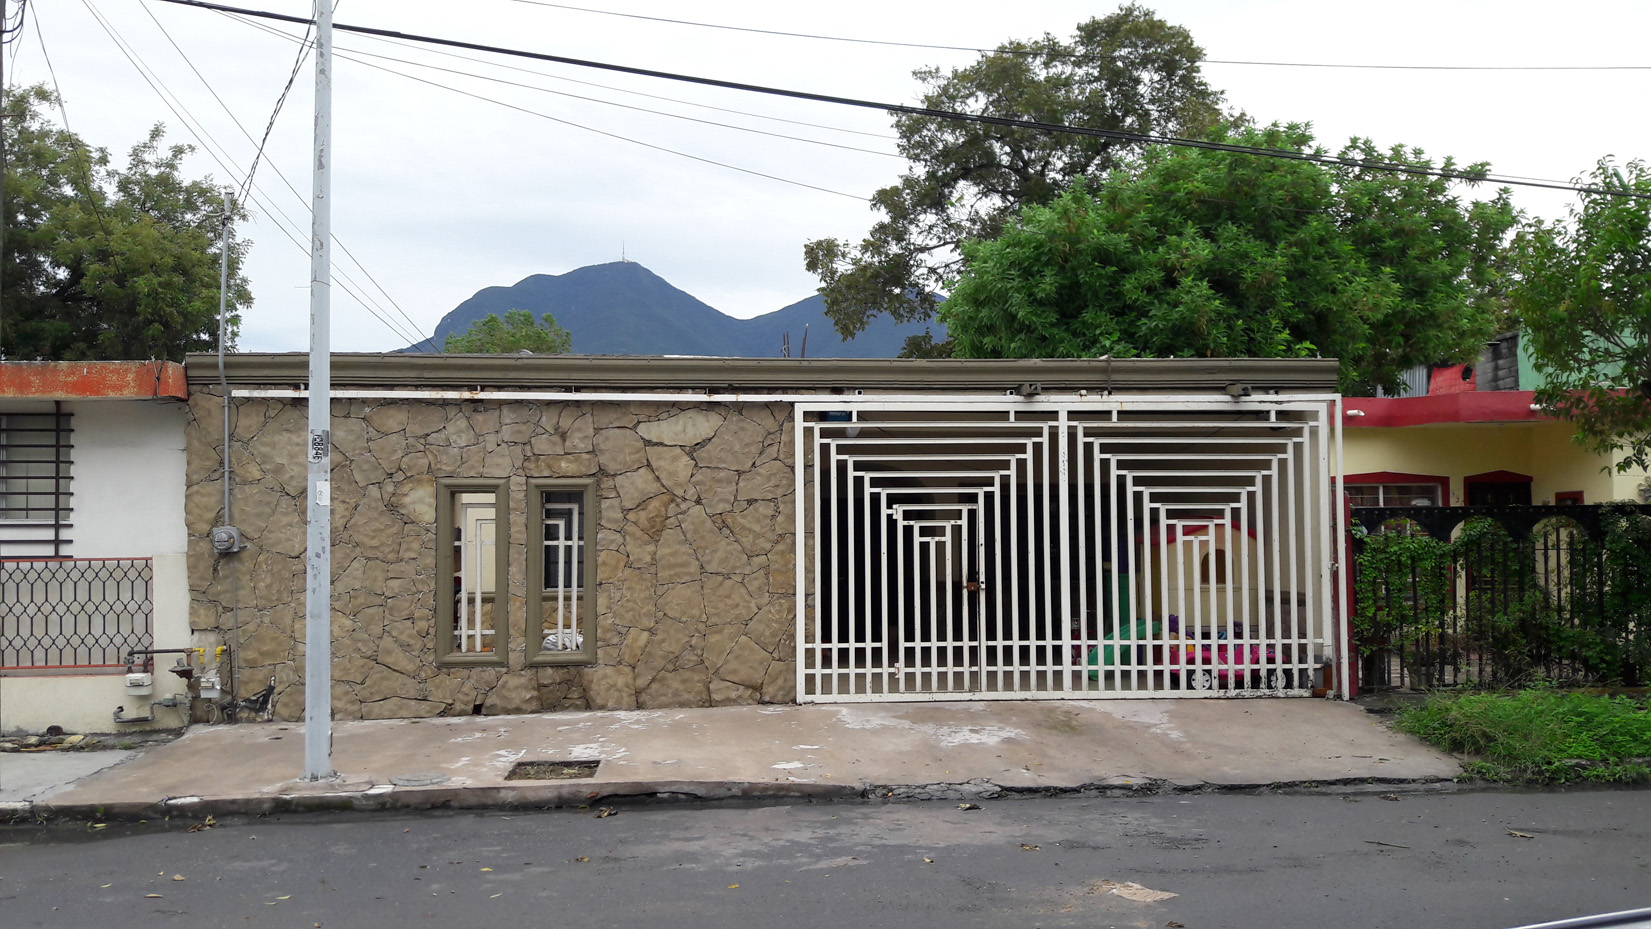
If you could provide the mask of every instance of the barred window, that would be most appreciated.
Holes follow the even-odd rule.
[[[53,412],[0,412],[0,549],[9,554],[63,555],[70,540],[65,530],[72,526],[70,455],[72,448],[71,414],[63,411],[60,403]]]
[[[438,595],[438,658],[445,663],[504,664],[508,648],[508,626],[504,586],[509,545],[504,517],[507,512],[504,482],[443,481],[438,499],[438,538],[445,541],[438,548],[438,586],[446,589]]]
[[[528,552],[529,597],[528,602],[528,658],[542,664],[588,663],[595,660],[594,605],[587,580],[594,575],[595,546],[587,543],[588,521],[596,502],[594,485],[583,482],[533,481],[529,487],[530,513]]]

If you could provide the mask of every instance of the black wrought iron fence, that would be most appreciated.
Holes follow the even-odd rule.
[[[129,650],[149,648],[152,641],[152,567],[149,559],[0,559],[0,669],[121,668]]]
[[[1639,685],[1651,677],[1651,507],[1608,504],[1595,506],[1436,507],[1354,508],[1353,611],[1355,639],[1361,658],[1361,689],[1513,685],[1537,681]]]

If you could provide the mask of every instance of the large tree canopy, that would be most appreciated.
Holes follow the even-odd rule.
[[[956,247],[965,240],[992,237],[1021,205],[1049,202],[1081,175],[1100,176],[1140,148],[1114,139],[1009,128],[914,115],[895,116],[900,152],[912,165],[898,183],[875,193],[871,207],[884,215],[858,246],[830,237],[805,244],[805,265],[821,280],[826,312],[841,335],[851,338],[882,312],[901,322],[930,318],[939,289],[956,272]],[[1140,133],[1199,133],[1217,121],[1221,95],[1206,84],[1198,67],[1204,53],[1184,28],[1169,24],[1133,3],[1108,16],[1082,23],[1070,44],[1049,35],[1034,41],[1011,41],[967,67],[946,73],[928,68],[914,74],[927,87],[922,103],[926,108]]]
[[[42,85],[5,91],[5,227],[3,291],[0,295],[0,346],[8,358],[66,360],[181,358],[185,352],[214,349],[218,333],[220,249],[224,193],[208,179],[192,180],[182,175],[182,160],[192,149],[179,145],[165,147],[160,125],[131,150],[125,170],[112,166],[106,150],[89,148],[75,135],[53,124],[46,113],[57,101]],[[251,297],[240,267],[248,243],[240,240],[230,248],[229,328],[231,338]]]
[[[571,348],[571,336],[548,312],[538,321],[530,311],[512,308],[503,315],[490,314],[474,322],[466,332],[449,334],[445,339],[443,351],[447,353],[515,353],[552,354],[568,352]]]
[[[1342,359],[1342,388],[1350,393],[1395,384],[1401,371],[1415,364],[1471,360],[1496,328],[1497,256],[1516,217],[1505,192],[1488,201],[1464,203],[1452,194],[1449,180],[1390,171],[1211,150],[1159,147],[1137,167],[1076,185],[1050,204],[1027,207],[998,238],[964,244],[965,268],[940,311],[961,357],[1225,356],[1274,357],[1318,355]],[[1210,137],[1250,146],[1301,152],[1317,151],[1307,126],[1275,126]],[[1401,146],[1384,151],[1356,139],[1341,153],[1344,159],[1433,167],[1421,152]]]
[[[1620,169],[1603,159],[1587,180],[1591,188],[1571,210],[1568,222],[1536,223],[1518,239],[1518,279],[1509,294],[1513,310],[1522,319],[1532,360],[1545,381],[1537,398],[1576,423],[1580,442],[1600,454],[1627,453],[1617,462],[1620,470],[1651,467],[1651,174],[1643,161],[1632,161]]]

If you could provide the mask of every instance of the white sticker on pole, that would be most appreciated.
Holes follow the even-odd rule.
[[[316,501],[317,505],[324,507],[330,506],[330,481],[317,481],[315,485]]]
[[[312,431],[309,435],[309,451],[308,460],[312,463],[318,463],[326,460],[329,452],[330,444],[330,430],[323,430],[318,432]]]

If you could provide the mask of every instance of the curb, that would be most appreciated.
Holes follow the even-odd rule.
[[[54,820],[80,822],[134,822],[211,816],[262,816],[311,813],[369,813],[423,811],[544,810],[669,802],[692,803],[735,802],[915,802],[945,800],[1006,800],[1043,797],[1139,797],[1159,794],[1415,792],[1496,787],[1489,782],[1461,783],[1445,777],[1399,778],[1358,778],[1254,784],[1169,781],[1155,778],[1110,779],[1075,785],[1028,787],[998,785],[988,780],[908,785],[837,785],[740,781],[652,781],[543,784],[475,787],[371,785],[363,789],[341,790],[316,789],[238,797],[172,796],[161,800],[58,804],[47,801],[0,802],[0,824],[39,823]]]

